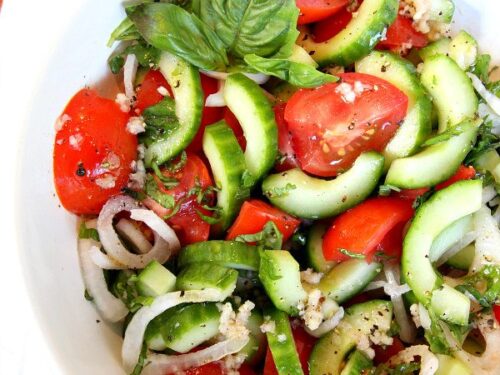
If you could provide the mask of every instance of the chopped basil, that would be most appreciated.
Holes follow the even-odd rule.
[[[157,141],[167,138],[177,130],[180,125],[176,115],[175,102],[173,98],[166,96],[163,100],[156,104],[147,108],[143,111],[142,115],[146,124],[146,131],[140,135],[141,142],[148,146]]]
[[[380,185],[379,188],[379,195],[382,196],[388,196],[390,195],[392,191],[399,192],[401,191],[401,189],[397,187],[392,185],[387,184],[385,185]]]
[[[163,174],[158,166],[154,161],[151,165],[153,171],[158,178],[164,185],[167,189],[169,189],[175,187],[179,184],[178,180],[174,178],[166,176]]]
[[[81,239],[92,239],[96,241],[100,241],[98,232],[96,229],[92,228],[87,228],[85,222],[83,222],[80,224],[78,237]]]
[[[285,186],[281,187],[275,187],[271,189],[264,192],[264,195],[269,198],[282,197],[284,197],[288,195],[290,191],[296,189],[296,185],[295,185],[291,183],[287,183]]]
[[[351,258],[358,259],[365,259],[365,255],[363,254],[355,253],[343,248],[341,248],[339,249],[340,253],[341,253]]]
[[[236,241],[250,243],[255,243],[267,249],[277,250],[282,248],[283,240],[283,236],[282,234],[273,221],[268,221],[265,225],[262,231],[258,232],[254,234],[246,234],[240,235],[235,238]]]
[[[175,206],[175,200],[173,196],[169,194],[164,193],[159,189],[158,184],[154,177],[150,175],[146,176],[145,190],[146,194],[158,203],[165,208],[169,209],[173,209]]]
[[[469,165],[477,161],[482,155],[491,150],[500,148],[500,137],[493,133],[493,125],[492,121],[486,118],[484,122],[479,126],[478,130],[478,134],[476,143],[472,149],[469,153],[466,158],[465,163]]]

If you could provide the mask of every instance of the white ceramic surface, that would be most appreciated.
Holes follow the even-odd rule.
[[[121,18],[123,14],[118,0],[55,0],[33,1],[7,0],[4,10],[11,29],[0,28],[2,32],[8,31],[15,35],[20,26],[15,20],[22,20],[29,28],[29,32],[21,35],[21,46],[4,37],[6,45],[15,50],[15,62],[2,62],[2,84],[23,85],[23,108],[12,118],[15,124],[22,122],[23,134],[20,139],[20,161],[16,185],[17,193],[15,203],[19,247],[23,270],[33,308],[47,343],[54,354],[63,373],[75,375],[107,375],[122,374],[119,355],[121,337],[116,329],[101,322],[91,304],[85,301],[76,252],[76,219],[59,207],[52,183],[51,158],[54,132],[53,123],[72,94],[85,85],[93,86],[107,76],[106,59],[111,51],[105,46],[109,33]],[[462,26],[480,39],[480,46],[500,58],[499,23],[500,5],[497,0],[458,0],[455,27]],[[24,65],[37,70],[38,74],[28,74],[29,80],[15,80],[6,72]],[[0,59],[4,59],[2,50]],[[31,59],[27,65],[25,59]]]

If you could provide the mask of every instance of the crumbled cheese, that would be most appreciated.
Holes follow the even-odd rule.
[[[165,96],[169,96],[169,92],[168,91],[164,86],[161,86],[157,88],[157,91],[160,95]]]
[[[309,268],[300,273],[301,279],[304,282],[315,285],[319,283],[323,277],[323,273],[318,273],[314,272],[311,268]]]
[[[404,42],[397,48],[396,52],[400,54],[401,55],[405,55],[410,51],[413,46],[413,44],[409,42]]]
[[[116,177],[112,175],[108,174],[103,177],[97,178],[95,181],[96,185],[104,189],[110,189],[115,187],[116,179]]]
[[[223,360],[224,374],[231,375],[239,375],[239,369],[245,360],[246,358],[246,354],[240,353],[237,354],[229,355],[224,358]]]
[[[118,93],[115,99],[115,101],[119,106],[121,111],[124,112],[128,113],[130,111],[131,107],[131,100],[123,93]]]
[[[336,87],[335,92],[339,93],[341,96],[344,102],[348,103],[352,103],[354,102],[356,98],[356,94],[352,87],[353,86],[348,83],[342,82],[344,83],[341,83]]]
[[[373,359],[375,355],[374,349],[371,348],[370,340],[369,340],[368,336],[364,335],[360,335],[357,342],[357,349],[362,352],[368,357],[371,359]]]
[[[221,316],[219,322],[219,332],[226,338],[239,338],[247,336],[250,333],[246,325],[252,310],[256,305],[252,302],[247,300],[244,304],[240,306],[237,314],[233,309],[231,304],[227,303],[223,305],[218,305],[221,312]]]
[[[121,164],[120,157],[116,154],[113,152],[109,152],[106,158],[101,165],[102,168],[108,170],[114,170],[119,168]]]
[[[56,119],[55,128],[56,132],[60,131],[64,125],[67,121],[71,120],[71,117],[65,113],[60,116],[59,116],[57,120]]]
[[[137,147],[138,159],[140,160],[144,159],[145,155],[145,145],[143,144],[139,144]]]
[[[308,293],[306,303],[299,303],[298,307],[299,311],[299,316],[302,317],[307,328],[311,330],[317,329],[322,322],[324,317],[322,310],[322,305],[324,298],[321,293],[320,289],[313,289]]]
[[[282,343],[286,341],[286,335],[284,334],[279,334],[277,337],[278,342]]]
[[[418,304],[417,303],[410,305],[410,313],[412,317],[412,319],[416,326],[418,328],[422,326],[420,319]]]
[[[449,33],[450,27],[446,23],[429,20],[432,12],[432,0],[402,0],[402,6],[400,9],[400,14],[404,16],[411,17],[413,20],[413,25],[417,31],[428,35],[429,39],[435,40]]]
[[[392,345],[393,343],[393,337],[387,335],[387,331],[383,330],[375,330],[370,334],[369,338],[372,343],[376,345]]]
[[[271,320],[270,317],[271,316],[264,316],[264,322],[260,325],[260,329],[262,333],[268,333],[266,332],[273,333],[274,333],[276,328],[276,326],[275,321]]]
[[[83,140],[83,138],[81,134],[77,133],[78,134],[72,135],[68,138],[70,146],[74,149],[79,151],[81,143]]]
[[[134,172],[129,175],[129,180],[128,185],[131,189],[135,189],[139,190],[144,188],[146,177],[146,170],[144,166],[144,164],[142,160],[137,160],[139,161],[134,161],[131,163],[131,167]]]
[[[146,125],[142,116],[132,116],[127,123],[126,127],[128,132],[132,134],[136,135],[145,131]]]
[[[355,81],[354,84],[354,91],[356,95],[361,95],[364,91],[371,90],[372,90],[372,86],[370,85],[364,84],[360,81]]]

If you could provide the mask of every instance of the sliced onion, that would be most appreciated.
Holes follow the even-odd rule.
[[[486,264],[500,264],[500,230],[496,221],[488,207],[484,206],[474,214],[474,223],[476,235],[475,244],[475,255],[470,270],[473,273],[479,270]]]
[[[401,351],[397,354],[389,359],[388,365],[392,367],[400,364],[411,363],[414,361],[415,357],[420,357],[421,365],[419,375],[431,375],[435,374],[439,366],[439,362],[437,357],[430,351],[428,345],[416,345],[407,348]]]
[[[387,283],[388,282],[381,280],[377,280],[379,281],[373,281],[368,284],[364,290],[365,291],[369,291],[379,289],[384,287]]]
[[[498,195],[493,185],[489,185],[483,189],[482,198],[483,205],[489,202],[494,199]]]
[[[116,231],[124,238],[134,246],[138,253],[143,254],[148,253],[152,249],[152,245],[141,231],[129,220],[125,219],[120,219],[115,227]]]
[[[337,327],[340,322],[344,316],[345,311],[341,306],[334,315],[326,321],[322,322],[318,328],[314,330],[310,330],[309,328],[305,327],[305,329],[311,336],[319,338],[327,333]]]
[[[471,73],[467,73],[472,82],[473,87],[495,113],[500,116],[500,99],[494,94],[486,89],[486,88],[479,78],[475,75]]]
[[[180,247],[179,241],[173,230],[159,217],[151,211],[140,208],[138,204],[132,198],[125,196],[117,196],[110,199],[103,207],[99,215],[97,223],[97,228],[101,242],[107,254],[117,262],[122,264],[130,268],[138,269],[143,268],[152,260],[156,260],[162,264],[169,258],[172,252],[177,252]],[[134,254],[130,252],[124,247],[117,234],[113,226],[113,220],[116,214],[123,211],[130,211],[132,219],[142,221],[150,227],[163,241],[156,241],[152,249],[146,254]]]
[[[93,246],[89,251],[89,255],[92,260],[94,264],[103,269],[112,270],[119,270],[128,269],[128,267],[116,261],[104,253],[97,247]]]
[[[210,289],[201,290],[197,290],[182,292],[173,292],[157,297],[150,306],[145,306],[138,310],[130,322],[126,329],[122,349],[122,358],[125,369],[127,373],[132,372],[138,361],[140,354],[144,338],[144,334],[148,324],[157,316],[165,311],[182,303],[216,302],[221,301],[224,297],[218,290]]]
[[[133,54],[129,54],[126,58],[124,66],[124,81],[125,95],[132,101],[135,95],[134,83],[138,67],[138,61],[137,57]]]
[[[198,367],[211,362],[217,361],[227,356],[240,351],[250,341],[248,336],[243,338],[229,339],[215,344],[209,347],[196,352],[179,355],[149,354],[146,360],[147,365],[142,372],[143,375],[161,375],[173,373],[179,373],[193,367]]]
[[[86,288],[88,292],[92,297],[96,307],[102,317],[109,322],[117,322],[126,317],[129,311],[122,301],[114,296],[108,289],[103,270],[94,263],[89,255],[92,248],[98,248],[99,243],[90,239],[80,239],[78,245],[78,250],[83,279]]]
[[[222,107],[226,106],[226,102],[223,94],[224,90],[224,81],[220,79],[219,84],[219,88],[217,92],[213,94],[211,94],[206,98],[205,105],[207,107]]]
[[[250,79],[256,83],[260,85],[265,83],[269,80],[270,76],[260,73],[241,73],[243,74]],[[226,80],[230,73],[224,72],[208,71],[200,70],[202,71],[200,72],[209,77],[221,80]]]

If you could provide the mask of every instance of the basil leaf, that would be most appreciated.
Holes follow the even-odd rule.
[[[457,125],[449,128],[445,131],[442,133],[430,138],[424,142],[421,146],[422,147],[428,147],[448,140],[463,133],[464,130],[461,124]]]
[[[481,81],[483,81],[486,85],[489,81],[489,68],[491,60],[491,56],[487,54],[482,54],[478,56],[477,56],[475,64],[472,66],[470,70],[472,74],[474,74],[479,77]]]
[[[167,209],[173,209],[175,206],[175,200],[173,196],[165,193],[160,190],[156,181],[151,175],[147,175],[145,186],[145,191],[147,195],[158,203],[162,206]]]
[[[78,237],[80,239],[92,239],[96,241],[100,241],[99,235],[96,229],[92,228],[87,228],[85,222],[82,222],[79,228],[79,232]]]
[[[265,196],[269,198],[282,197],[284,197],[288,195],[290,191],[296,189],[296,185],[291,183],[287,183],[285,186],[281,187],[275,187],[265,192],[264,193]]]
[[[476,143],[472,149],[466,157],[465,164],[470,165],[477,161],[482,155],[491,150],[494,150],[500,147],[500,137],[493,133],[493,124],[491,120],[485,119],[485,121],[479,126],[478,130],[478,134]]]
[[[278,54],[286,59],[292,52],[292,48],[298,35],[296,27],[299,12],[293,0],[192,0],[192,11],[207,25],[215,32],[232,55],[241,58],[248,54],[254,54],[267,57]]]
[[[290,61],[286,59],[265,58],[252,54],[244,57],[245,62],[252,68],[262,73],[276,77],[289,82],[293,86],[309,88],[319,86],[330,82],[334,82],[338,80],[338,78],[334,76],[320,72],[310,65]]]
[[[116,41],[137,40],[141,37],[134,24],[127,16],[114,30],[111,34],[107,44],[108,47],[111,47],[114,43]]]
[[[143,43],[138,43],[125,48],[122,52],[111,55],[108,61],[109,66],[113,74],[118,74],[124,65],[126,56],[132,54],[136,56],[138,61],[139,65],[143,67],[149,68],[157,65],[160,58],[160,51],[154,47]]]
[[[145,109],[142,114],[144,120],[147,126],[145,132],[140,135],[141,142],[148,146],[157,141],[168,137],[177,130],[180,125],[175,110],[175,101],[170,97],[166,96],[163,100],[156,104]]]
[[[365,259],[365,255],[363,254],[352,252],[349,250],[342,248],[341,249],[340,247],[339,252],[351,258],[358,259]]]
[[[224,71],[228,64],[228,60],[224,45],[214,32],[194,15],[175,5],[163,3],[153,3],[135,6],[127,9],[128,16],[134,23],[138,31],[147,42],[157,48],[171,53],[202,69]]]
[[[262,246],[266,249],[277,250],[282,248],[283,238],[282,234],[273,221],[268,221],[265,225],[262,231],[258,232],[254,234],[248,234],[240,235],[235,238],[236,241],[250,243],[255,243],[258,245]]]

